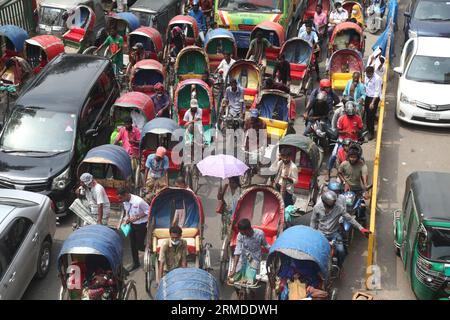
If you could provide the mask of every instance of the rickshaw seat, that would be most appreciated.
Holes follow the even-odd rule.
[[[266,59],[270,61],[276,61],[278,57],[280,50],[280,48],[274,47],[275,48],[267,49],[266,50]]]
[[[63,38],[67,40],[76,42],[80,42],[83,40],[86,33],[86,30],[82,28],[78,27],[72,27],[70,30],[63,35]]]
[[[307,69],[307,65],[301,64],[290,64],[291,74],[290,74],[292,79],[296,80],[300,80],[304,78]]]
[[[199,229],[195,228],[182,228],[183,232],[182,239],[186,240],[189,254],[194,254],[200,252],[200,240]],[[159,253],[160,249],[163,244],[165,240],[170,239],[169,229],[162,228],[158,228],[153,230],[153,248],[156,248],[156,252]]]
[[[256,96],[258,94],[258,90],[257,89],[249,88],[244,88],[244,95],[247,96]]]
[[[334,73],[331,75],[332,87],[333,89],[342,90],[344,90],[348,82],[348,81],[352,79],[352,73]]]
[[[264,121],[266,123],[268,136],[274,136],[279,138],[284,136],[286,133],[288,125],[288,122],[276,120],[260,117],[260,119]]]
[[[107,193],[108,198],[111,204],[112,203],[121,203],[121,201],[120,201],[117,193],[117,189],[115,188],[105,188],[105,192]]]
[[[303,189],[305,190],[309,190],[313,173],[313,170],[310,168],[302,167],[301,169],[300,167],[297,184],[296,183],[295,188]]]
[[[210,111],[212,110],[204,108],[206,109],[202,109],[202,125],[210,125],[211,123],[211,118]],[[180,126],[184,126],[186,122],[184,120],[183,121],[185,113],[190,109],[180,109],[178,112],[179,121],[178,121]]]

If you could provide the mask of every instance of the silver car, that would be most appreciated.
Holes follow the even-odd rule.
[[[50,264],[52,242],[56,229],[56,217],[50,199],[45,195],[24,191],[4,189],[0,189],[0,299],[20,299],[33,278],[44,278],[48,272]]]

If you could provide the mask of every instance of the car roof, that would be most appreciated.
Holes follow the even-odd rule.
[[[438,37],[417,37],[417,50],[415,54],[416,55],[438,57],[450,57],[450,38]],[[437,47],[440,50],[436,50]]]
[[[160,0],[156,1],[152,0],[137,0],[130,8],[130,10],[141,10],[158,12],[161,9],[163,9],[173,2],[177,2],[177,0]]]
[[[84,105],[87,96],[99,76],[109,64],[109,60],[105,58],[88,55],[74,54],[62,54],[54,59],[26,86],[17,100],[16,105],[25,106],[41,107],[48,110],[65,112],[78,114]]]
[[[40,6],[44,6],[51,7],[66,9],[70,9],[76,6],[89,2],[89,0],[40,0],[39,3]]]
[[[0,198],[9,198],[21,200],[27,200],[36,203],[40,205],[46,200],[46,196],[42,194],[19,190],[11,189],[0,189]],[[3,222],[5,218],[15,210],[15,207],[9,205],[1,204],[0,202],[0,224]]]
[[[448,189],[450,185],[450,173],[442,172],[432,172],[418,171],[410,174],[407,179],[407,190],[411,189],[413,193],[417,212],[424,220],[439,220],[450,221],[450,198],[448,195]]]

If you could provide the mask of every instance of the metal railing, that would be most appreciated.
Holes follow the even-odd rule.
[[[33,14],[32,1],[30,0],[7,0],[9,1],[0,2],[0,25],[15,25],[21,27],[29,32],[35,30],[35,23]]]

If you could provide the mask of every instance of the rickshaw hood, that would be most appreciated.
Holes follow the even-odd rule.
[[[2,25],[4,26],[0,26],[0,35],[6,37],[13,43],[15,47],[17,52],[22,52],[23,50],[25,40],[29,38],[29,36],[27,32],[23,29],[14,25]]]
[[[47,55],[48,61],[52,60],[55,57],[61,53],[64,53],[64,45],[61,39],[51,35],[40,35],[42,36],[37,36],[26,40],[25,42],[30,45],[37,46],[41,47]]]
[[[155,47],[156,52],[161,51],[163,47],[162,38],[162,37],[160,33],[157,29],[150,27],[143,27],[143,26],[138,28],[132,32],[130,32],[128,40],[129,42],[132,35],[138,35],[146,37],[151,39]]]
[[[275,242],[270,249],[267,263],[269,264],[274,255],[275,252],[280,252],[294,259],[301,260],[308,260],[316,262],[325,278],[328,278],[328,267],[331,251],[329,242],[321,232],[306,226],[298,225],[289,228],[279,235]]]

